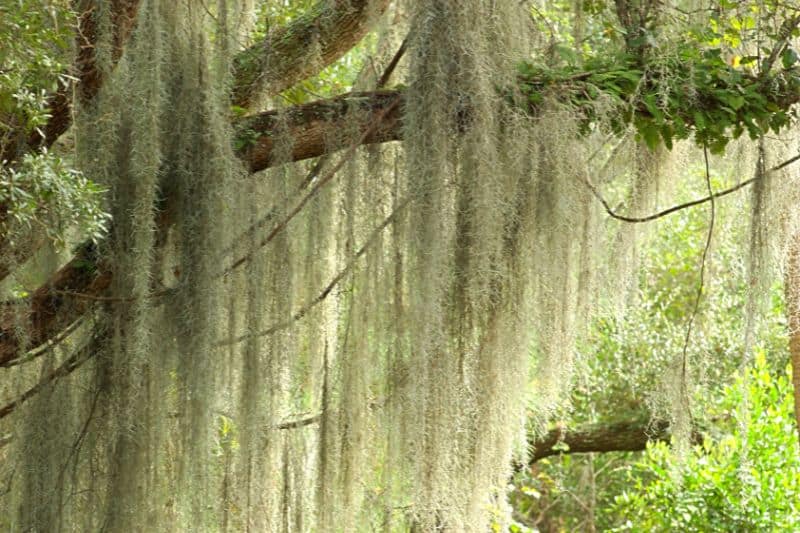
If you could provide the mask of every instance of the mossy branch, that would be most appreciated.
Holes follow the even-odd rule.
[[[694,100],[682,101],[686,105],[673,113],[651,105],[643,97],[632,107],[628,95],[635,95],[644,74],[633,71],[605,70],[563,73],[560,77],[529,70],[520,72],[520,87],[528,97],[527,110],[534,115],[539,110],[545,94],[560,94],[585,112],[587,122],[592,119],[597,98],[609,98],[609,90],[615,88],[620,113],[619,128],[638,122],[644,141],[664,139],[664,128],[672,128],[666,138],[685,138],[694,133],[699,142],[711,142],[710,148],[726,144],[730,139],[746,130],[758,133],[764,128],[780,127],[796,114],[793,105],[800,101],[800,80],[796,65],[790,65],[779,72],[760,80],[744,72],[736,72],[722,67],[714,55],[708,68],[724,83],[724,75],[732,76],[743,90],[745,102],[721,110],[714,107],[722,104],[722,98],[731,99],[728,89],[739,91],[736,85],[724,85],[715,93],[709,81]],[[291,160],[296,161],[316,157],[350,147],[355,139],[366,145],[403,139],[402,112],[405,90],[399,89],[354,93],[301,105],[281,113],[273,111],[258,114],[246,119],[238,126],[236,143],[240,157],[253,172],[287,161],[277,159],[274,152],[274,139],[288,128],[292,143]],[[105,273],[97,279],[83,275],[81,268],[87,262],[77,258],[66,265],[35,293],[31,315],[38,318],[29,322],[30,331],[18,335],[9,318],[0,332],[0,365],[9,363],[21,355],[19,338],[29,338],[30,348],[40,345],[66,327],[90,307],[89,299],[66,305],[71,299],[55,292],[51,288],[98,296],[108,287],[111,274]],[[344,124],[351,124],[355,113],[362,130],[349,139],[333,133],[345,131]],[[658,80],[651,74],[646,77],[646,86],[655,86]],[[728,116],[725,122],[713,122],[721,112]],[[459,116],[468,121],[469,110],[458,110]],[[752,124],[748,125],[749,112],[757,114]]]
[[[777,133],[798,117],[792,106],[800,101],[800,66],[795,55],[787,54],[783,61],[783,68],[775,72],[759,74],[746,66],[755,63],[756,57],[740,58],[738,66],[729,65],[723,57],[721,48],[700,50],[693,46],[683,46],[668,58],[663,58],[653,70],[641,67],[634,58],[626,55],[595,60],[582,66],[551,69],[527,63],[519,64],[520,86],[531,112],[536,113],[546,101],[558,101],[575,110],[582,117],[585,130],[599,125],[619,134],[633,124],[637,132],[637,138],[653,148],[662,143],[669,150],[675,141],[693,138],[699,146],[706,146],[713,153],[722,153],[730,140],[738,138],[746,131],[753,140],[770,132]]]
[[[360,41],[368,31],[373,20],[385,11],[389,4],[389,0],[337,0],[333,2],[322,0],[305,13],[287,25],[270,33],[262,40],[242,52],[235,58],[233,68],[234,78],[232,104],[247,109],[260,93],[276,94],[313,75],[341,57]]]
[[[80,248],[75,257],[55,273],[52,278],[32,294],[28,314],[20,318],[16,309],[5,309],[0,319],[0,367],[9,366],[28,350],[40,346],[69,326],[92,307],[94,302],[84,298],[72,298],[64,293],[83,293],[100,295],[110,286],[111,273],[99,267],[101,263],[95,246],[87,243]]]
[[[556,427],[540,437],[531,439],[532,451],[529,461],[530,466],[547,457],[565,454],[584,453],[628,452],[643,451],[649,442],[669,442],[671,438],[670,425],[664,421],[651,422],[646,416],[622,421],[588,424],[572,428],[561,426]],[[695,427],[692,433],[692,444],[702,443],[702,437]]]

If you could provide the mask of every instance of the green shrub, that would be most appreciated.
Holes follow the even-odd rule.
[[[612,522],[619,524],[615,531],[749,532],[784,531],[800,531],[800,453],[794,419],[791,385],[787,375],[772,376],[767,368],[766,357],[757,356],[754,368],[747,373],[747,379],[737,378],[733,385],[726,388],[724,397],[719,406],[721,417],[726,412],[734,415],[723,426],[724,433],[696,447],[681,461],[677,461],[666,444],[657,444],[650,447],[642,460],[629,468],[630,488],[621,494],[610,511],[614,516]],[[742,407],[747,402],[750,406],[748,410]]]

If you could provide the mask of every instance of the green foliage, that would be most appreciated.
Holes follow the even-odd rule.
[[[725,390],[719,413],[734,413],[737,420],[749,417],[742,406],[745,392],[749,395],[750,408],[749,423],[744,431],[736,421],[729,422],[724,436],[706,440],[703,446],[696,447],[679,467],[667,446],[660,444],[650,447],[645,457],[629,470],[631,487],[618,498],[612,511],[621,525],[614,531],[675,531],[696,532],[719,531],[796,531],[800,525],[800,451],[794,426],[791,386],[787,375],[771,376],[763,355],[758,358],[754,369],[748,371],[748,380],[739,379]]]
[[[693,137],[699,146],[708,146],[713,153],[722,153],[730,140],[738,138],[745,132],[755,139],[772,131],[776,133],[787,126],[798,113],[789,106],[796,102],[800,88],[800,72],[795,51],[789,47],[782,56],[783,70],[765,75],[755,75],[746,65],[752,65],[754,58],[748,57],[736,60],[734,66],[724,59],[722,47],[705,48],[690,40],[645,69],[638,58],[627,54],[590,58],[583,62],[577,61],[573,53],[561,55],[565,62],[563,66],[552,68],[525,62],[518,66],[521,90],[527,96],[530,107],[536,108],[548,97],[553,97],[575,108],[584,118],[583,126],[587,131],[592,124],[607,118],[607,124],[614,133],[621,133],[631,124],[635,127],[638,137],[654,150],[661,142],[670,150],[675,141]]]
[[[102,198],[105,190],[85,177],[83,173],[68,166],[61,158],[47,152],[39,154],[26,154],[16,167],[0,167],[0,203],[8,207],[3,230],[13,239],[15,229],[38,227],[55,243],[63,245],[66,239],[66,230],[71,227],[78,227],[94,241],[105,233],[110,217],[102,208]]]
[[[19,0],[0,4],[0,137],[13,134],[22,125],[28,132],[45,124],[48,118],[47,109],[47,93],[55,90],[69,60],[70,43],[73,37],[73,15],[69,9],[69,2],[62,0],[43,1],[39,0]]]

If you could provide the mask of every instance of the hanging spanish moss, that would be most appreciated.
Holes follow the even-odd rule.
[[[576,346],[602,303],[624,315],[636,281],[638,248],[649,233],[645,226],[610,219],[596,196],[612,197],[615,210],[635,219],[659,210],[670,193],[664,178],[685,171],[688,150],[648,149],[613,124],[614,105],[600,98],[590,111],[565,102],[555,90],[544,90],[534,114],[518,87],[517,63],[545,39],[534,31],[522,3],[487,0],[408,0],[391,11],[408,33],[402,67],[387,74],[404,80],[402,142],[359,148],[371,125],[357,102],[325,142],[342,150],[310,162],[294,162],[293,114],[274,97],[271,167],[250,175],[231,145],[230,59],[254,18],[251,2],[201,3],[142,0],[125,53],[116,58],[107,2],[96,2],[97,67],[107,79],[96,98],[80,107],[75,128],[76,158],[91,180],[105,186],[112,223],[105,241],[84,249],[111,285],[82,322],[70,325],[65,339],[1,391],[16,396],[41,380],[47,385],[21,407],[14,430],[11,523],[13,531],[487,531],[492,509],[503,509],[512,463],[527,454],[526,419],[534,418],[538,431],[555,411],[569,408],[569,391],[577,367]],[[773,218],[786,209],[763,150],[758,154],[748,266],[754,294],[765,294]],[[400,41],[400,33],[376,40],[381,64]],[[359,75],[359,89],[382,84],[389,79],[366,70]],[[748,325],[758,315],[758,303],[748,303]]]

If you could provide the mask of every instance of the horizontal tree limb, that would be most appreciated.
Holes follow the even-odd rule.
[[[305,160],[334,152],[357,144],[371,144],[399,140],[402,136],[402,114],[404,95],[400,90],[379,90],[371,92],[355,92],[332,98],[299,105],[284,111],[268,111],[247,118],[237,128],[236,144],[240,146],[239,155],[253,173],[284,162]]]
[[[557,427],[540,437],[531,441],[533,451],[529,460],[531,465],[538,461],[547,457],[564,454],[585,453],[629,452],[645,450],[648,442],[669,442],[671,436],[670,425],[665,421],[651,421],[644,417],[638,417],[633,419],[610,423],[598,423],[582,425],[575,428]],[[691,439],[693,444],[702,443],[702,437],[699,432],[693,431]]]
[[[403,132],[402,120],[404,96],[403,90],[381,90],[377,91],[353,93],[300,105],[286,110],[263,112],[247,118],[237,125],[234,144],[239,146],[238,153],[248,168],[254,172],[285,162],[302,160],[327,154],[359,143],[366,144],[402,140]],[[97,297],[109,285],[111,273],[107,272],[100,278],[101,282],[88,278],[80,270],[86,262],[68,263],[46,284],[37,290],[33,303],[29,330],[17,332],[18,324],[4,319],[0,331],[0,365],[6,364],[19,356],[20,346],[35,347],[56,335],[91,306],[87,298],[79,305],[64,305],[63,301],[69,298],[63,292],[74,292]],[[67,315],[63,320],[56,318],[53,311],[56,307]],[[458,110],[459,116],[468,117],[470,110]],[[797,102],[794,97],[784,103],[788,106]],[[52,287],[62,292],[53,294]],[[18,337],[25,338],[27,342],[21,342]],[[691,120],[687,120],[687,126],[691,126]]]

